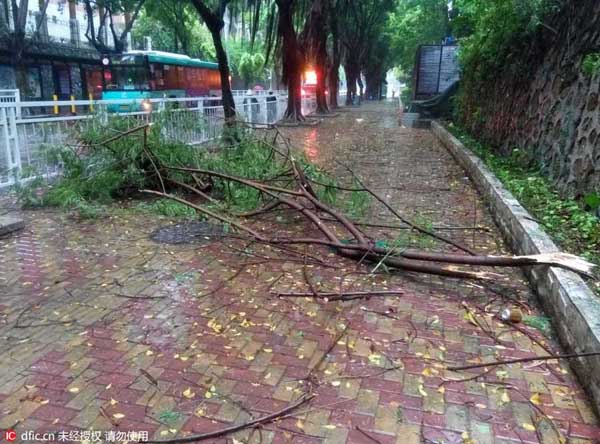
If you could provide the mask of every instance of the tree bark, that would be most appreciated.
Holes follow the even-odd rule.
[[[21,0],[18,2],[13,0],[9,9],[7,0],[3,5],[3,15],[1,31],[7,33],[3,37],[6,41],[10,53],[12,64],[15,69],[16,85],[25,97],[29,95],[29,87],[27,79],[27,65],[25,59],[27,51],[31,41],[37,39],[42,29],[46,19],[46,13],[49,0],[40,0],[38,14],[35,24],[35,31],[33,36],[28,37],[26,33],[26,28],[29,4],[29,0]],[[9,11],[11,15],[13,26],[11,31],[9,16]]]
[[[347,88],[346,101],[346,105],[349,106],[353,104],[355,99],[357,95],[357,68],[350,64],[345,64],[344,69],[346,76]]]
[[[341,62],[341,57],[338,24],[338,19],[337,17],[340,0],[334,0],[335,2],[331,7],[329,12],[331,34],[332,38],[332,49],[331,64],[328,70],[329,98],[329,103],[330,109],[337,109],[339,106],[338,102],[339,82],[339,70]]]
[[[282,81],[287,85],[288,91],[288,102],[285,114],[285,119],[292,120],[301,121],[305,120],[301,108],[301,85],[302,73],[304,66],[304,58],[298,40],[296,32],[294,28],[293,15],[294,4],[295,0],[276,0],[279,13],[278,24],[278,33],[282,39]]]
[[[311,7],[310,13],[305,25],[301,39],[307,56],[314,68],[317,82],[316,87],[316,103],[317,101],[316,113],[321,114],[329,113],[326,95],[327,67],[327,37],[328,33],[327,24],[327,13],[330,8],[329,0],[314,0]]]
[[[235,125],[235,106],[229,78],[230,72],[227,54],[223,45],[221,34],[224,24],[223,17],[229,0],[220,0],[216,11],[212,11],[202,0],[193,0],[193,4],[199,14],[211,33],[219,68],[221,82],[222,100],[226,124],[229,128]]]
[[[231,88],[230,79],[230,72],[227,55],[222,43],[221,34],[220,30],[218,31],[211,31],[213,41],[215,48],[219,68],[221,83],[222,99],[225,119],[228,125],[232,125],[234,122],[236,114],[235,109],[235,104]]]

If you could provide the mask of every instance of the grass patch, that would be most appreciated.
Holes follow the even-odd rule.
[[[162,198],[151,201],[138,203],[132,208],[135,210],[144,213],[160,215],[175,218],[194,218],[198,217],[195,210],[185,205],[170,199]]]
[[[593,209],[595,193],[590,194],[580,201],[561,197],[555,188],[523,150],[516,149],[508,156],[500,155],[492,151],[490,147],[483,145],[460,128],[450,123],[448,130],[458,138],[468,148],[479,156],[504,185],[537,220],[554,240],[566,251],[583,257],[590,261],[600,265],[600,219],[591,212],[586,210],[586,206]],[[600,283],[596,282],[595,287],[596,292],[600,293]]]

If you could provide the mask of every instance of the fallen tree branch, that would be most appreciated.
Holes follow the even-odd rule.
[[[432,262],[480,266],[507,266],[516,267],[536,265],[555,265],[588,275],[593,265],[575,256],[560,254],[529,256],[478,256],[472,251],[445,237],[429,231],[407,220],[367,186],[349,169],[351,173],[365,190],[383,204],[393,214],[403,222],[418,231],[448,243],[466,252],[472,256],[448,253],[434,253],[399,249],[381,246],[366,234],[351,220],[338,210],[323,203],[312,188],[309,177],[290,153],[289,148],[287,154],[277,151],[284,159],[280,169],[293,172],[293,182],[280,186],[270,185],[263,182],[222,172],[203,169],[161,165],[161,170],[187,173],[194,177],[200,175],[221,180],[228,184],[232,182],[254,189],[271,200],[265,207],[247,215],[259,214],[263,211],[282,205],[300,214],[322,234],[323,238],[285,238],[269,237],[265,229],[258,231],[236,220],[222,208],[224,215],[169,193],[151,190],[141,190],[144,192],[171,199],[188,206],[203,214],[227,224],[251,236],[255,241],[280,247],[285,244],[307,244],[328,246],[341,256],[363,263],[368,262],[400,270],[462,279],[485,280],[497,278],[498,274],[482,271],[473,271],[461,270],[453,265],[445,266]],[[338,227],[331,227],[322,216],[324,212],[345,230],[345,234],[353,238],[351,243],[345,243]],[[184,186],[197,194],[204,193],[194,187]],[[177,180],[176,184],[181,186],[185,181]],[[333,298],[349,298],[335,294]],[[312,296],[317,297],[315,290],[311,288]]]
[[[292,292],[288,293],[284,292],[279,292],[275,295],[278,297],[310,297],[318,299],[327,299],[328,301],[347,300],[366,298],[374,296],[397,295],[405,294],[403,291],[395,290],[384,290],[378,291],[361,291],[339,292],[319,292],[315,294],[311,292]]]
[[[357,425],[356,424],[355,429],[367,438],[377,444],[383,444],[382,441],[379,440],[374,437],[365,431]]]
[[[365,192],[366,192],[378,201],[396,217],[404,223],[415,229],[416,231],[451,245],[469,254],[473,255],[477,254],[474,251],[461,244],[441,235],[432,232],[414,223],[403,216],[390,205],[381,197],[366,185],[364,183],[354,172],[354,171],[342,163],[338,162],[341,165],[349,172],[361,187],[363,187]]]
[[[600,352],[587,352],[583,353],[571,354],[558,355],[538,356],[506,360],[496,361],[485,363],[467,365],[459,366],[447,367],[447,370],[454,371],[458,371],[493,366],[497,366],[515,363],[550,360],[567,359],[572,359],[591,356],[599,356]]]
[[[308,394],[301,397],[295,402],[278,411],[272,413],[247,422],[242,424],[236,425],[215,431],[202,434],[192,435],[187,437],[162,440],[146,440],[140,441],[141,443],[156,444],[164,443],[175,444],[179,444],[195,442],[221,437],[247,428],[272,422],[282,416],[311,400],[316,395],[312,394]]]

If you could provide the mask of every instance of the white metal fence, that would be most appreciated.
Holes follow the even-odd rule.
[[[92,126],[102,127],[110,119],[122,119],[131,127],[145,122],[160,121],[164,139],[192,145],[197,145],[220,137],[224,121],[224,113],[219,97],[196,97],[138,100],[85,100],[21,102],[17,90],[0,90],[0,188],[12,185],[15,181],[27,179],[41,175],[47,176],[56,174],[60,167],[49,157],[53,148],[77,143],[76,134]],[[251,94],[233,94],[239,120],[255,124],[270,124],[281,120],[287,107],[287,94],[283,92],[269,93],[261,92]],[[316,108],[315,97],[306,96],[301,100],[304,114],[311,114]]]

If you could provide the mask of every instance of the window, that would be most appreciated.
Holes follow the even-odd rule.
[[[28,96],[32,98],[42,98],[41,78],[40,71],[39,67],[35,66],[36,67],[27,67],[27,88]]]
[[[133,65],[129,66],[117,65],[113,65],[109,70],[105,70],[105,74],[106,90],[149,90],[149,82],[147,69],[143,66],[137,66]]]

